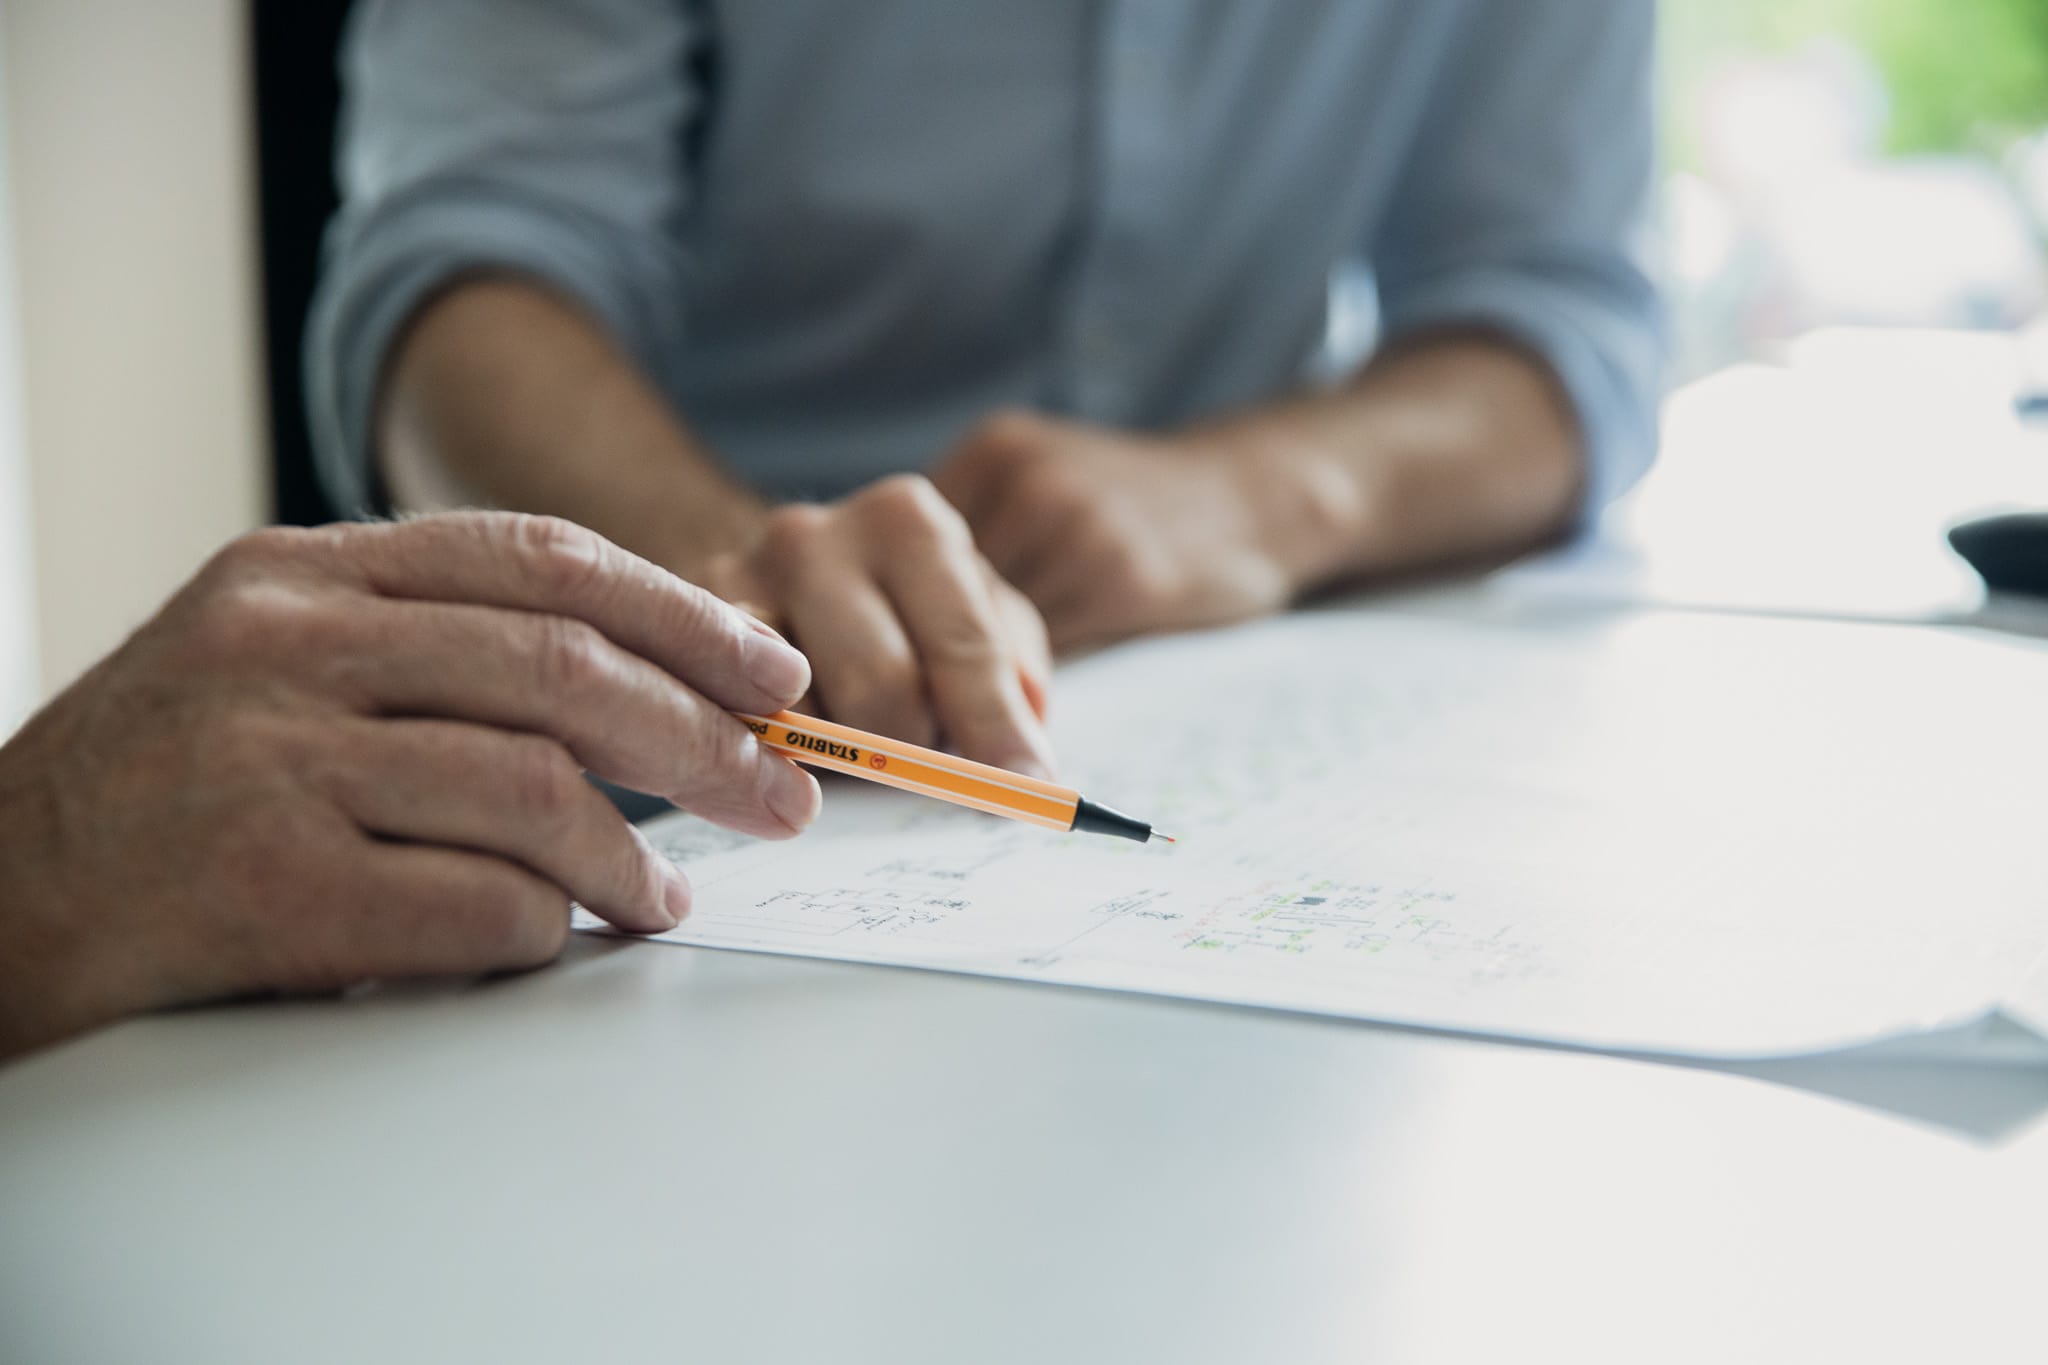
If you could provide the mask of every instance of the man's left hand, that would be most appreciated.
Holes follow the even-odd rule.
[[[1290,601],[1296,587],[1278,555],[1263,543],[1251,470],[1238,452],[1191,438],[1164,438],[1128,433],[1026,412],[1004,412],[978,426],[933,470],[933,481],[967,518],[983,556],[1043,612],[1055,649],[1065,652],[1145,633],[1221,624],[1278,610]]]

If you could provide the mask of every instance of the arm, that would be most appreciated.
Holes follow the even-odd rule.
[[[1574,420],[1585,475],[1575,516],[1597,511],[1641,474],[1653,455],[1665,346],[1662,305],[1643,258],[1653,190],[1654,144],[1653,80],[1655,8],[1650,0],[1486,0],[1477,9],[1462,61],[1446,76],[1391,213],[1371,245],[1389,345],[1448,328],[1483,328],[1514,342],[1548,371]]]
[[[1448,74],[1391,216],[1374,244],[1387,336],[1380,354],[1346,385],[1227,415],[1187,431],[1144,437],[1011,413],[973,433],[935,475],[975,527],[986,554],[1046,612],[1056,646],[1069,649],[1144,631],[1198,626],[1268,611],[1333,583],[1516,554],[1558,534],[1625,485],[1650,456],[1662,343],[1657,299],[1631,247],[1650,186],[1650,6],[1638,0],[1483,5],[1463,63]]]
[[[536,282],[509,277],[465,280],[428,305],[395,349],[376,414],[377,454],[397,506],[428,511],[478,502],[515,509],[545,509],[591,527],[634,552],[701,582],[707,562],[755,544],[769,509],[759,498],[727,475],[691,436],[598,323]]]
[[[945,741],[982,761],[1043,770],[1049,757],[1040,719],[1048,663],[1037,613],[987,568],[954,511],[919,482],[882,484],[830,508],[770,508],[718,468],[650,378],[669,349],[682,287],[670,224],[690,199],[681,142],[699,101],[688,74],[695,9],[671,0],[444,0],[431,6],[386,0],[364,7],[350,35],[344,209],[308,347],[314,426],[331,486],[361,506],[377,467],[405,506],[442,506],[475,500],[571,517],[782,626],[814,659],[816,703],[847,722],[921,742]]]
[[[764,509],[690,440],[646,375],[671,334],[682,273],[666,226],[689,205],[681,146],[700,99],[686,74],[697,36],[689,7],[666,0],[449,0],[430,5],[373,0],[360,7],[346,38],[347,92],[340,173],[345,195],[307,348],[315,430],[330,488],[357,509],[379,477],[398,506],[418,510],[480,501],[571,516],[660,563],[682,568],[748,540]]]
[[[399,341],[431,302],[480,273],[522,279],[573,305],[562,317],[586,320],[644,374],[669,340],[681,266],[664,227],[688,207],[679,146],[696,111],[697,94],[684,76],[697,37],[690,7],[667,0],[365,0],[353,14],[344,45],[345,98],[337,173],[343,193],[306,342],[309,418],[324,479],[337,502],[351,512],[375,508],[376,409]],[[395,474],[446,491],[461,491],[462,471],[420,461]]]
[[[1518,344],[1485,332],[1450,330],[1408,338],[1384,351],[1347,384],[1331,392],[1305,395],[1223,419],[1186,437],[1244,471],[1245,493],[1295,595],[1338,583],[1512,555],[1553,537],[1566,528],[1585,495],[1584,446],[1569,400],[1546,365]]]

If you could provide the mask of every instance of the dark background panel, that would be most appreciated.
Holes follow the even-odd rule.
[[[251,0],[265,334],[276,518],[286,523],[311,524],[336,516],[314,477],[301,378],[301,347],[307,310],[316,281],[321,233],[336,204],[332,154],[339,95],[336,55],[350,0]]]

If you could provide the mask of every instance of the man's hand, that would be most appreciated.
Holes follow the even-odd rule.
[[[725,710],[773,711],[794,702],[810,684],[805,660],[772,633],[706,593],[566,522],[500,514],[466,514],[391,525],[260,531],[229,546],[129,642],[60,696],[0,751],[0,1056],[155,1006],[263,990],[318,991],[385,975],[479,971],[547,962],[564,943],[571,897],[628,931],[671,928],[688,908],[687,884],[582,777],[586,768],[735,828],[772,838],[796,833],[816,815],[815,780],[765,749]]]
[[[781,628],[805,651],[815,671],[814,698],[829,717],[917,744],[945,743],[966,757],[1020,771],[1050,776],[1051,753],[1042,722],[1051,665],[1044,625],[1034,607],[997,575],[974,547],[973,536],[954,509],[920,476],[887,478],[831,506],[789,505],[767,514],[751,549],[717,558],[694,575],[720,595]]]
[[[1024,412],[999,413],[972,432],[934,472],[934,481],[970,523],[982,553],[1043,612],[1055,647],[1063,652],[1143,633],[1219,624],[1281,609],[1295,591],[1289,570],[1270,548],[1256,512],[1262,500],[1249,480],[1251,466],[1225,449],[1194,441],[1146,437]]]
[[[1481,330],[1447,329],[1392,341],[1348,384],[1248,408],[1166,436],[1136,435],[1029,413],[999,413],[969,435],[934,471],[935,484],[958,506],[992,565],[1037,604],[1062,652],[1142,633],[1218,624],[1278,609],[1309,592],[1377,576],[1492,562],[1542,543],[1568,526],[1581,497],[1585,457],[1574,411],[1550,368],[1514,342]]]

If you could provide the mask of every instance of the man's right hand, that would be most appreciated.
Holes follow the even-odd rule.
[[[806,660],[779,637],[711,595],[565,521],[501,514],[464,514],[402,523],[256,532],[229,546],[148,625],[28,723],[0,753],[0,1056],[145,1009],[254,991],[320,991],[379,976],[470,972],[547,962],[563,945],[571,897],[624,930],[669,929],[688,908],[688,883],[582,778],[585,768],[750,834],[787,837],[811,822],[821,798],[811,776],[761,747],[727,709],[769,713],[795,702],[811,683]]]
[[[965,757],[1035,775],[1051,776],[1052,756],[1042,720],[1051,670],[1045,623],[1035,607],[988,566],[959,512],[922,476],[902,475],[882,480],[831,506],[789,505],[770,512],[749,549],[717,558],[696,576],[722,596],[787,632],[814,665],[814,701],[829,718],[920,745],[944,743]]]

